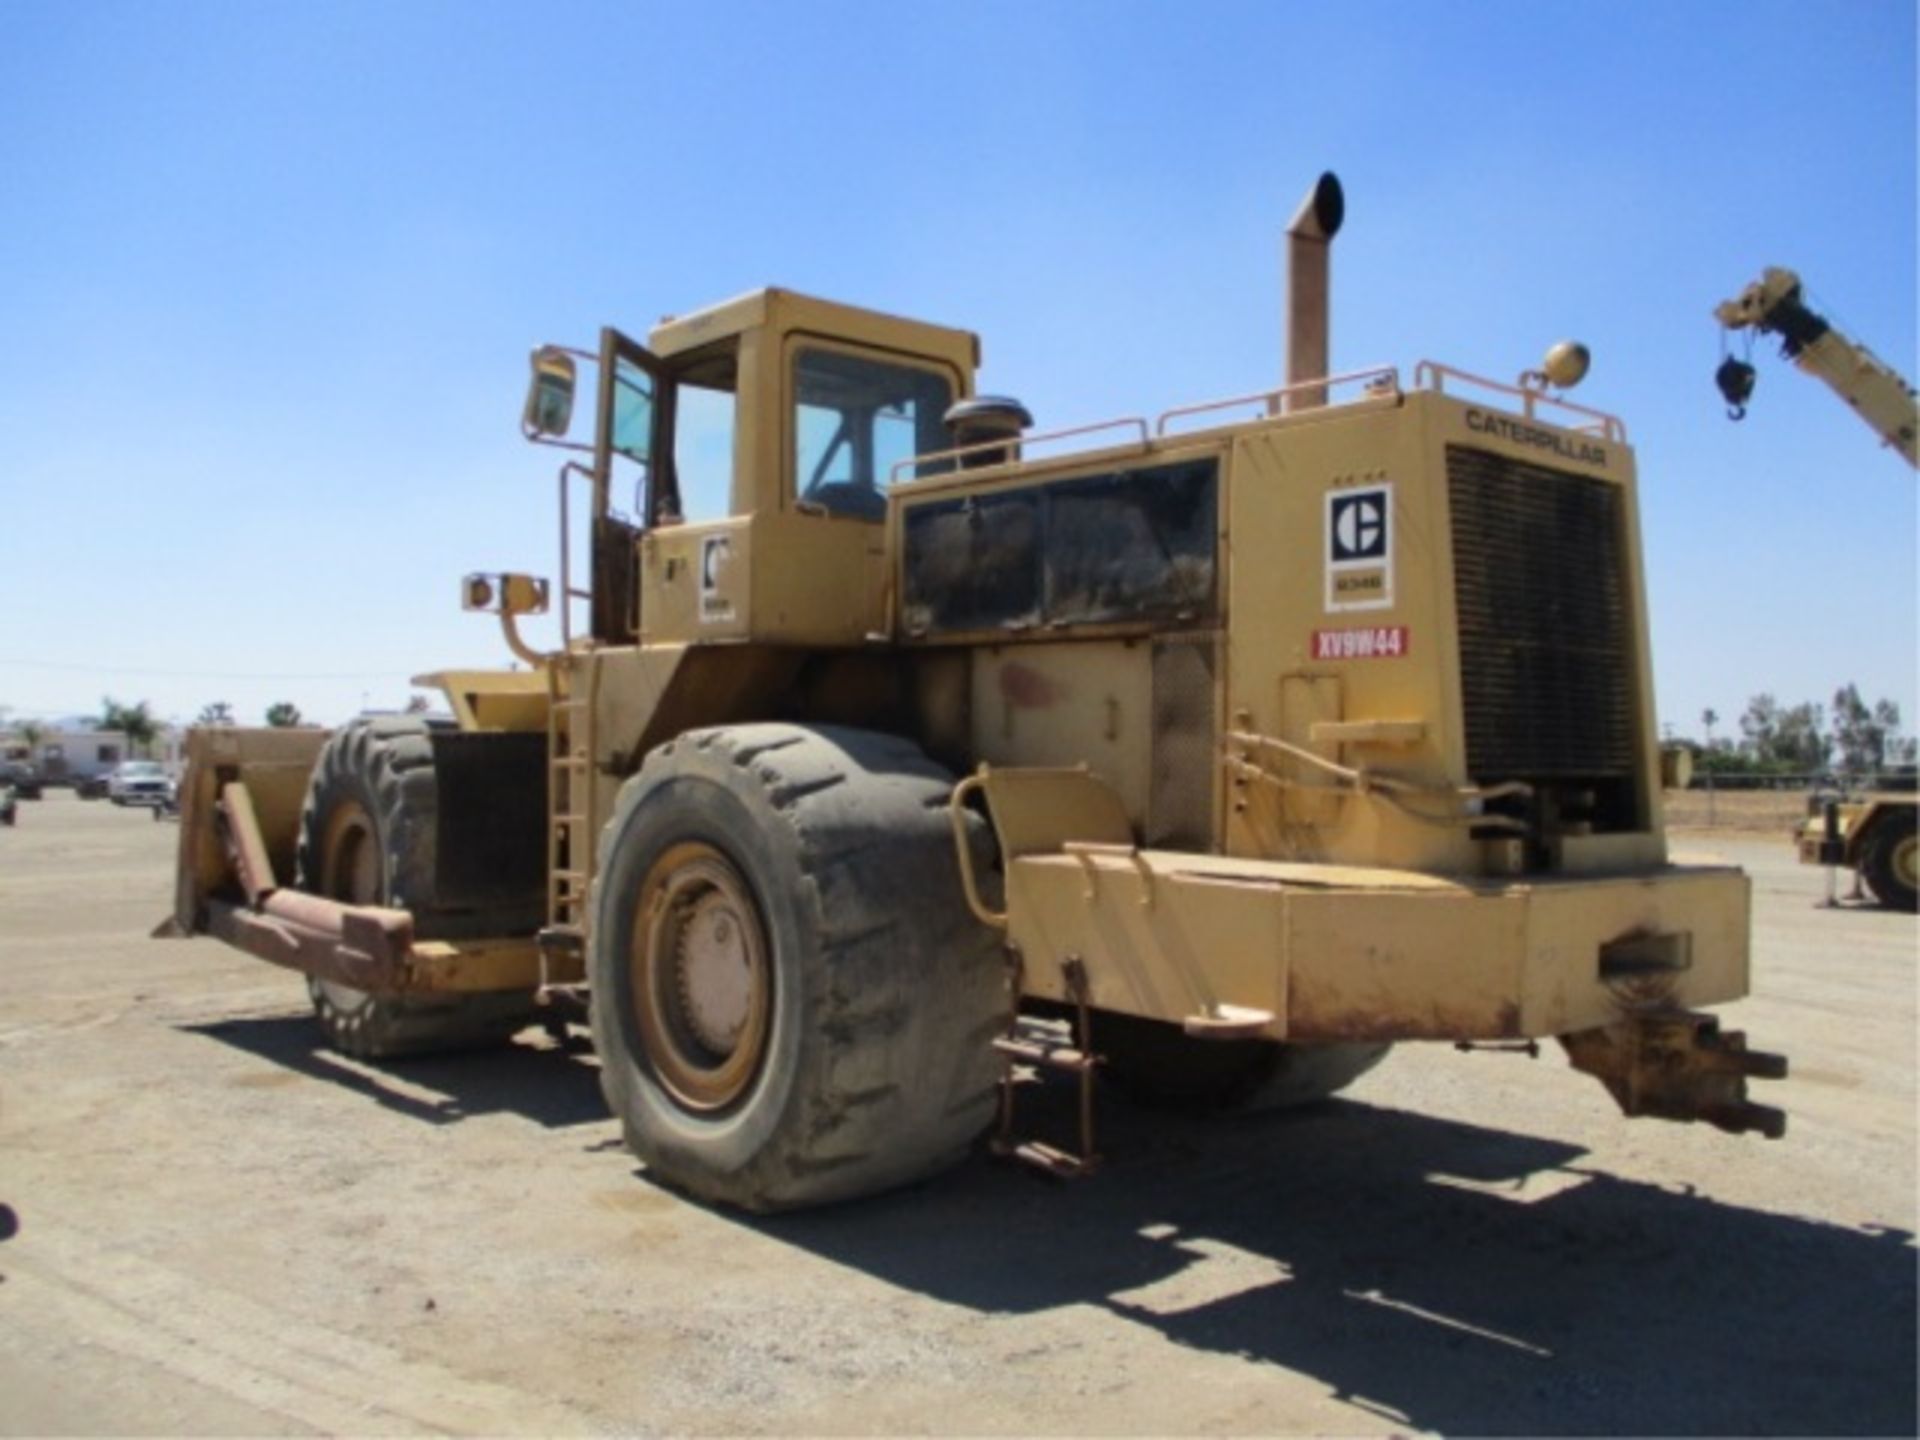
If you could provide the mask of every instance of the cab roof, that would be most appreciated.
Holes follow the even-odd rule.
[[[758,327],[782,333],[802,332],[945,361],[969,378],[980,362],[980,341],[974,332],[930,324],[769,286],[681,316],[667,316],[649,333],[648,348],[664,359]]]

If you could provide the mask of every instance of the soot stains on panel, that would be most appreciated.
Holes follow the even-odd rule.
[[[903,625],[915,634],[1144,621],[1185,621],[1211,618],[1217,611],[1217,461],[1212,458],[1063,481],[1056,484],[909,506],[905,514]]]
[[[903,624],[909,633],[1025,627],[1038,621],[1041,601],[1040,548],[1040,503],[1035,491],[1008,492],[912,507],[905,512]]]
[[[1216,539],[1214,461],[1203,461],[1068,482],[1049,488],[1045,556],[1047,622],[1064,624],[1188,618],[1213,609]]]

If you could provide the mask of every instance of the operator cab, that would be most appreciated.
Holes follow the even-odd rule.
[[[972,395],[980,348],[973,334],[768,288],[656,326],[645,348],[612,329],[603,331],[598,356],[547,347],[538,351],[522,429],[530,439],[566,444],[573,399],[573,355],[597,361],[599,382],[594,443],[571,447],[591,453],[592,509],[592,634],[603,643],[745,640],[848,645],[884,628],[886,492],[909,458],[951,446],[945,416]]]

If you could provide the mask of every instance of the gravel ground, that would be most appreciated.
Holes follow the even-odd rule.
[[[349,1062],[318,1049],[299,980],[208,942],[146,939],[166,905],[174,826],[54,792],[0,834],[0,1198],[18,1214],[19,1233],[0,1245],[0,1430],[9,1433],[1395,1433],[1915,1433],[1915,918],[1864,908],[1816,910],[1820,873],[1795,866],[1784,838],[1712,841],[1756,876],[1757,997],[1727,1011],[1759,1047],[1791,1054],[1794,1078],[1763,1088],[1794,1117],[1780,1143],[1617,1116],[1601,1089],[1560,1062],[1405,1046],[1340,1101],[1297,1116],[1205,1124],[1102,1102],[1109,1165],[1097,1179],[1062,1188],[983,1158],[923,1187],[819,1213],[759,1222],[698,1208],[647,1182],[603,1114],[590,1058],[531,1032],[506,1053],[386,1066]],[[1050,1091],[1038,1107],[1064,1122],[1068,1097]]]

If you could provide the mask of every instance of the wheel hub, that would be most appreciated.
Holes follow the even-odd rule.
[[[750,889],[733,863],[716,848],[697,841],[671,846],[652,865],[636,896],[629,966],[632,1014],[646,1059],[659,1083],[684,1108],[702,1114],[725,1110],[746,1095],[759,1072],[771,1026],[773,982],[764,927]]]
[[[736,1045],[749,1017],[753,977],[744,924],[728,896],[716,891],[704,894],[689,905],[682,924],[677,962],[681,1000],[688,1025],[701,1044],[717,1054],[729,1053]]]

